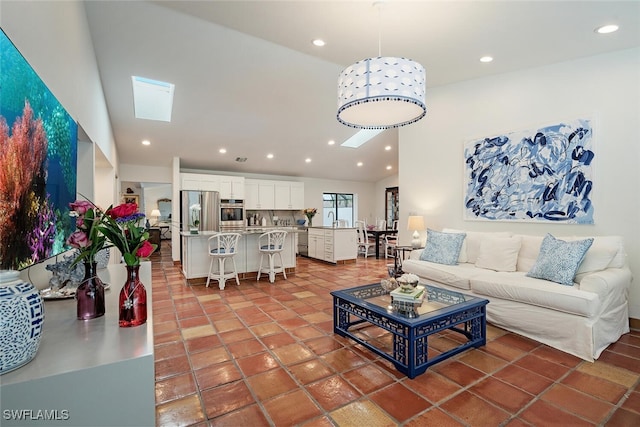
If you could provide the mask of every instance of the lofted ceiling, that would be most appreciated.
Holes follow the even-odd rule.
[[[398,129],[387,130],[356,150],[339,146],[357,131],[337,123],[336,116],[337,75],[343,68],[359,60],[377,55],[407,57],[420,62],[427,70],[427,114],[423,121],[429,126],[429,88],[470,79],[544,65],[617,50],[640,46],[640,1],[387,1],[377,7],[370,1],[86,1],[88,21],[121,163],[169,167],[173,157],[180,157],[182,168],[375,182],[398,172]],[[132,74],[176,84],[171,123],[134,119],[131,79]],[[606,23],[617,23],[621,30],[609,35],[597,35],[593,29]],[[327,44],[321,49],[310,44],[314,38],[322,38]],[[478,61],[482,55],[492,55],[496,60],[487,64]],[[143,138],[152,141],[150,146],[141,145]],[[246,157],[246,162],[236,162],[237,157]]]

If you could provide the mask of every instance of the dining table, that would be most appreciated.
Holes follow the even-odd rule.
[[[375,254],[377,260],[380,256],[380,237],[387,235],[397,235],[398,229],[387,229],[371,228],[367,228],[367,235],[373,235],[375,240]]]

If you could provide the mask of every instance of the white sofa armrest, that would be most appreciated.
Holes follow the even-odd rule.
[[[627,302],[630,285],[632,279],[631,270],[627,267],[621,268],[610,268],[600,271],[583,274],[576,276],[576,281],[579,285],[580,290],[596,293],[604,301],[608,300],[619,304]]]

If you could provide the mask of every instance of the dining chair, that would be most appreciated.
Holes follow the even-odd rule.
[[[370,241],[364,221],[356,221],[357,234],[358,240],[358,254],[363,254],[365,258],[370,255],[375,255],[375,242]],[[369,252],[372,248],[374,251],[372,254]]]

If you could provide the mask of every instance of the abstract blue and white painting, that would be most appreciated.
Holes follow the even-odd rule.
[[[513,132],[471,141],[464,145],[466,191],[464,203],[464,220],[531,221],[582,224],[593,224],[593,209],[591,194],[593,186],[592,163],[594,158],[593,143],[593,130],[590,119],[578,119],[547,126],[536,129]]]

